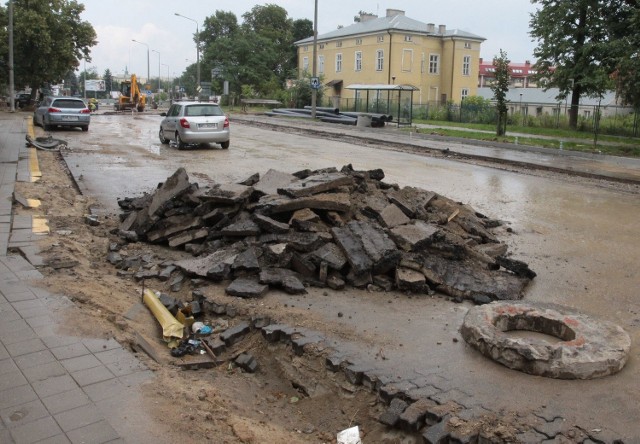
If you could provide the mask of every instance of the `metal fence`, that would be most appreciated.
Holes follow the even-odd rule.
[[[497,125],[497,114],[495,104],[484,104],[466,103],[458,104],[433,101],[411,107],[401,106],[397,101],[380,99],[367,101],[363,99],[350,99],[335,97],[324,97],[323,105],[346,111],[363,111],[375,113],[390,114],[394,116],[394,121],[410,118],[414,120],[459,122]],[[638,137],[640,132],[640,113],[627,107],[615,106],[581,105],[578,109],[578,131],[630,137]],[[572,105],[565,103],[512,103],[508,103],[508,118],[507,125],[519,127],[533,127],[559,129],[569,129],[569,113]]]

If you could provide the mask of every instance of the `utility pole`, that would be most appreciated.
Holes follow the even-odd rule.
[[[13,0],[9,0],[8,9],[8,23],[9,43],[9,83],[10,105],[10,111],[15,113],[15,94],[14,71],[13,29]]]
[[[316,78],[317,72],[317,47],[318,25],[317,21],[318,13],[318,0],[315,0],[314,17],[314,27],[313,50],[312,78]],[[316,118],[317,96],[317,89],[314,87],[312,90],[312,110],[311,115],[314,120]]]

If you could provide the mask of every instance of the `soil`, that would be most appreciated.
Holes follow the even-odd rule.
[[[111,232],[119,224],[118,215],[97,211],[98,203],[80,193],[59,153],[38,150],[38,158],[43,177],[36,183],[16,183],[16,190],[27,197],[41,199],[42,207],[31,210],[16,206],[15,214],[46,215],[51,232],[40,241],[41,256],[51,265],[40,268],[44,278],[36,283],[57,294],[65,295],[74,302],[75,309],[60,312],[61,332],[115,339],[132,350],[157,377],[142,387],[145,408],[155,419],[154,429],[162,441],[210,441],[220,443],[294,442],[327,443],[335,442],[336,433],[354,425],[359,426],[364,443],[404,443],[421,442],[418,436],[390,430],[376,420],[386,407],[366,388],[349,384],[340,373],[331,373],[326,369],[321,349],[298,358],[285,344],[267,344],[255,331],[219,358],[226,362],[214,368],[191,371],[180,370],[163,341],[156,320],[140,302],[142,285],[128,276],[119,276],[118,271],[106,260],[109,244],[117,239]],[[306,309],[303,303],[283,304],[271,292],[260,300],[245,300],[226,296],[222,287],[208,284],[201,289],[209,300],[234,306],[238,316],[228,319],[230,326],[257,315],[286,320],[287,324],[317,330],[338,338],[356,341],[364,346],[382,341],[350,329],[345,324],[329,323]],[[490,442],[514,442],[515,429],[522,429],[524,419],[508,412],[499,412],[498,416],[491,414],[476,419]],[[122,248],[129,255],[146,252],[162,259],[179,259],[184,253],[159,246],[135,243]],[[246,373],[229,362],[236,354],[249,351],[260,364],[255,374]],[[136,332],[147,339],[156,349],[160,362],[156,362],[135,347]],[[170,295],[189,302],[194,286],[188,282],[179,292]],[[100,215],[98,227],[86,224],[85,216],[95,212]],[[154,280],[148,283],[153,289],[168,292],[168,284]],[[614,184],[615,189],[637,193],[637,186]],[[472,425],[460,419],[454,425],[461,433]],[[609,186],[607,182],[582,178],[599,186]],[[357,296],[358,290],[345,290],[346,297]],[[322,290],[310,289],[311,296],[322,296]],[[534,172],[541,175],[554,176],[549,172]],[[511,166],[506,170],[520,170]]]
[[[252,333],[220,358],[225,360],[248,350],[256,359],[260,366],[255,374],[246,373],[228,362],[213,369],[184,371],[173,365],[176,360],[161,340],[161,333],[155,319],[140,302],[142,285],[129,278],[119,277],[115,268],[106,261],[109,243],[117,238],[109,233],[119,222],[116,215],[100,216],[100,226],[91,226],[84,221],[96,203],[80,194],[59,153],[39,151],[38,158],[43,177],[36,183],[16,183],[16,192],[42,201],[40,208],[31,210],[16,206],[16,214],[46,215],[51,233],[38,243],[44,262],[52,265],[39,268],[45,278],[35,282],[53,293],[67,296],[78,309],[59,312],[61,333],[95,337],[112,338],[136,352],[134,336],[137,332],[154,345],[160,358],[159,364],[144,353],[137,353],[138,358],[156,374],[155,381],[143,386],[144,402],[163,430],[163,440],[169,442],[187,437],[191,442],[210,441],[220,443],[291,442],[335,442],[336,432],[357,425],[368,442],[406,442],[404,434],[389,431],[375,419],[384,409],[371,391],[348,384],[341,374],[327,371],[321,353],[296,357],[290,348],[282,344],[268,344],[257,331]],[[227,297],[221,287],[211,285],[201,288],[209,300],[235,306],[239,315],[229,320],[230,326],[256,315],[280,317],[284,308],[272,303],[269,297],[256,301]],[[288,324],[326,331],[338,336],[354,339],[354,332],[325,325],[301,308],[287,306]],[[141,252],[168,259],[176,259],[185,253],[147,244],[131,244],[124,249],[131,255]],[[193,287],[187,283],[174,297],[188,301]],[[368,338],[357,337],[365,344]],[[167,288],[153,289],[169,292]]]

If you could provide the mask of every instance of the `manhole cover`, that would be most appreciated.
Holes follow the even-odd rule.
[[[511,301],[492,303],[474,307],[467,313],[460,331],[465,341],[488,357],[510,368],[534,375],[564,379],[590,379],[613,374],[621,370],[627,361],[631,341],[629,336],[621,327],[609,322],[596,320],[566,307],[550,304]],[[551,336],[560,340],[550,341],[534,336],[511,335],[510,331],[529,331]]]

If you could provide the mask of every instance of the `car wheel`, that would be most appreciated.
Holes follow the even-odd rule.
[[[52,125],[45,123],[44,117],[43,119],[43,124],[42,126],[45,131],[51,131],[52,129]]]
[[[39,126],[38,123],[37,119],[37,115],[34,113],[32,120],[33,121],[33,125],[35,126]]]
[[[178,133],[176,133],[176,142],[178,149],[182,149],[186,148],[186,144],[183,142]]]
[[[83,126],[81,127],[83,132],[87,132],[89,128],[88,124],[87,126]]]
[[[223,142],[220,144],[222,149],[228,149],[230,145],[230,141],[225,141],[227,142]]]
[[[159,133],[159,139],[162,145],[163,144],[167,144],[169,143],[169,139],[168,139],[164,136],[164,132],[162,128],[160,128]]]

